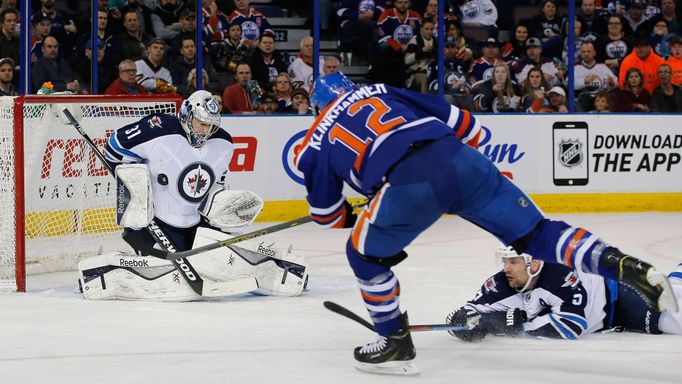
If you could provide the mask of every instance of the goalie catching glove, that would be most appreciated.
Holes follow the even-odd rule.
[[[446,323],[450,325],[461,326],[468,326],[470,330],[457,331],[451,330],[447,331],[453,336],[468,342],[477,342],[482,340],[488,333],[496,335],[517,335],[523,333],[523,324],[526,320],[526,312],[518,308],[511,308],[505,311],[501,311],[481,314],[473,308],[464,306],[450,313],[446,318]]]
[[[213,226],[218,228],[223,231],[229,232],[233,230],[243,228],[250,225],[261,211],[263,207],[263,202],[261,198],[253,192],[245,190],[227,190],[216,185],[207,195],[205,199],[199,207],[199,213]]]

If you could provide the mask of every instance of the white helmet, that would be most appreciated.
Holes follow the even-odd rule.
[[[532,268],[531,266],[533,259],[531,255],[524,253],[519,255],[513,248],[512,246],[505,246],[501,244],[498,249],[495,253],[497,259],[504,264],[504,260],[510,258],[523,257],[526,265],[526,269],[528,277],[527,281],[523,288],[517,290],[518,292],[522,292],[526,291],[529,287],[534,277],[538,275],[542,269],[544,262],[540,261],[541,265],[535,273],[532,272]]]
[[[220,126],[220,107],[211,94],[211,93],[204,90],[199,90],[191,94],[183,103],[179,115],[179,120],[188,137],[190,144],[194,147],[201,147],[209,137],[217,131]],[[206,134],[202,134],[196,131],[194,124],[194,119],[200,122],[212,125]]]

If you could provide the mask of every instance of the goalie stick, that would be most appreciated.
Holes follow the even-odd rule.
[[[204,281],[191,264],[181,256],[166,259],[171,260],[174,265],[194,292],[201,296],[211,297],[226,296],[244,293],[258,289],[258,284],[255,278],[248,278],[225,282],[215,283]],[[114,177],[114,171],[95,144],[68,109],[64,109],[62,112],[91,148],[96,156],[107,168],[110,174]],[[151,222],[145,229],[164,250],[165,253],[171,254],[177,251],[171,241],[161,228],[157,226],[156,222],[153,218]],[[151,250],[151,247],[146,247],[146,250]]]
[[[336,303],[329,301],[324,301],[323,306],[331,311],[355,321],[375,332],[376,332],[374,325],[350,310]],[[423,324],[419,325],[410,325],[409,330],[413,332],[422,331],[466,331],[471,329],[467,326],[457,326],[446,324]]]

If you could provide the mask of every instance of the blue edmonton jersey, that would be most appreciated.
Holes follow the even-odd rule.
[[[219,129],[199,148],[192,147],[179,121],[175,116],[163,114],[153,114],[116,130],[107,141],[104,154],[107,161],[113,168],[121,164],[139,163],[148,164],[153,193],[155,216],[170,225],[181,228],[186,228],[196,224],[201,220],[197,209],[211,187],[216,184],[223,184],[233,151],[232,138],[225,130]]]
[[[342,192],[344,182],[363,195],[371,195],[381,186],[383,178],[391,167],[403,157],[413,143],[428,141],[455,134],[464,143],[476,147],[481,129],[480,123],[468,112],[447,103],[443,98],[404,90],[381,84],[374,84],[343,95],[325,109],[311,127],[295,160],[296,167],[304,173],[311,215],[318,224],[325,225],[341,210],[344,199]]]

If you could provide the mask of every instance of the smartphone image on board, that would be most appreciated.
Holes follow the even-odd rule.
[[[589,178],[589,163],[588,126],[586,122],[555,122],[553,125],[553,181],[555,186],[574,186],[587,185]]]

